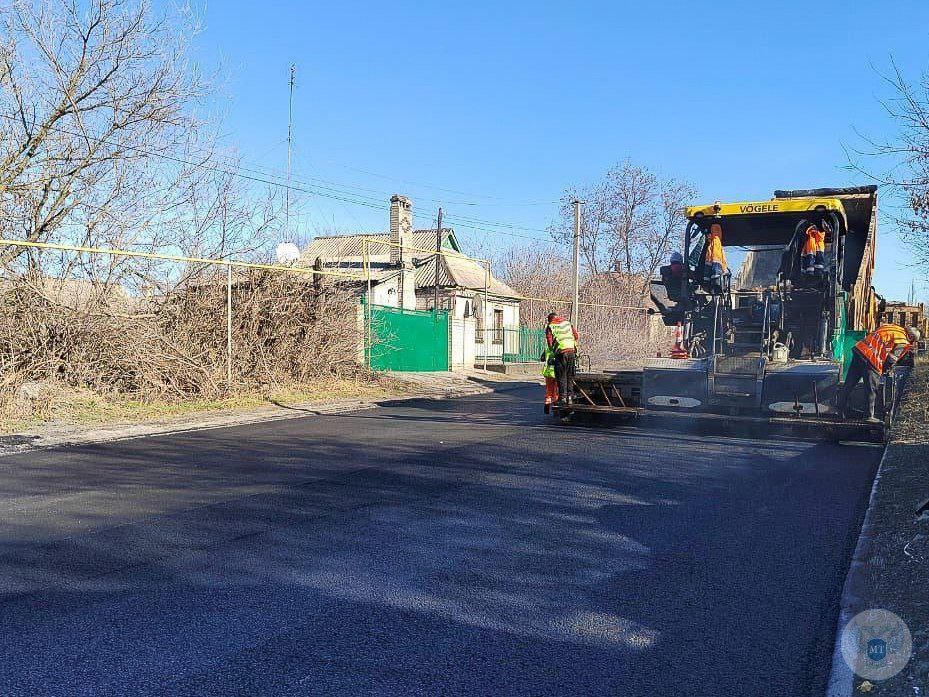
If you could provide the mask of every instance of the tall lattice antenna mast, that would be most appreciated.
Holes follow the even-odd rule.
[[[287,147],[287,184],[285,196],[285,217],[286,239],[290,240],[292,236],[290,228],[290,196],[292,172],[292,151],[293,129],[293,97],[295,82],[295,64],[292,64],[290,69],[289,90],[288,124]]]

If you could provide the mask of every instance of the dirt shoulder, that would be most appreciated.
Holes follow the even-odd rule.
[[[929,603],[926,598],[929,587],[929,513],[917,514],[917,509],[929,496],[929,364],[924,360],[913,369],[907,381],[893,438],[887,449],[873,490],[871,503],[846,586],[846,599],[841,626],[859,612],[868,609],[884,609],[895,613],[905,621],[912,636],[913,656],[901,672],[888,680],[864,682],[860,677],[845,681],[842,691],[836,690],[829,694],[856,694],[924,696],[929,688]]]
[[[55,404],[46,418],[9,419],[0,423],[0,454],[50,447],[133,438],[167,433],[214,428],[267,421],[374,408],[382,401],[400,399],[441,399],[489,392],[511,384],[524,384],[535,379],[524,376],[509,376],[489,371],[474,370],[454,373],[407,373],[382,376],[374,380],[331,380],[323,384],[232,396],[225,399],[206,401],[199,400],[165,403],[146,403],[127,400],[106,400],[91,394],[72,394]]]

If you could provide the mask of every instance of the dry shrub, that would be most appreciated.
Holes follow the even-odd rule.
[[[664,340],[664,328],[660,322],[655,323],[651,316],[641,311],[606,308],[586,307],[581,310],[582,351],[590,356],[593,366],[609,367],[613,364],[630,361],[634,362],[649,356],[654,356],[659,349],[666,352],[671,345]]]
[[[658,317],[645,312],[653,303],[643,295],[644,277],[613,273],[606,273],[583,281],[579,289],[580,315],[578,323],[582,355],[589,356],[593,368],[608,368],[619,363],[638,362],[659,352],[667,355],[673,342],[673,330],[664,326]],[[562,297],[570,296],[571,280],[568,267],[556,257],[544,252],[525,250],[518,253],[511,252],[505,260],[504,271],[510,284],[526,295],[541,296],[555,294]],[[568,318],[571,313],[571,303],[560,301],[523,300],[520,304],[520,324],[533,328],[545,328],[548,313],[554,311]]]
[[[78,304],[58,302],[21,279],[3,286],[0,314],[0,381],[5,393],[29,381],[55,381],[74,388],[88,388],[98,394],[115,393],[146,399],[217,397],[226,391],[226,286],[220,279],[187,285],[163,297],[108,302],[100,297]],[[356,358],[361,333],[356,319],[357,303],[350,292],[335,285],[316,284],[304,276],[254,272],[236,278],[233,293],[233,384],[245,390],[268,385],[304,383],[328,376],[358,373]]]

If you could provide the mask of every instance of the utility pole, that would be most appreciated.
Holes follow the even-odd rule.
[[[232,387],[232,365],[233,361],[232,348],[232,316],[233,312],[232,305],[232,266],[227,263],[226,266],[226,383],[227,391],[231,393]]]
[[[293,97],[295,82],[295,63],[290,66],[289,93],[288,120],[287,151],[287,184],[285,196],[285,224],[287,241],[291,241],[292,236],[290,230],[290,197],[292,166],[292,146],[293,124]]]
[[[442,225],[443,211],[439,206],[437,216],[436,246],[435,267],[434,309],[437,314],[439,307],[439,284],[440,262],[442,243]]]
[[[577,199],[572,200],[574,211],[573,257],[573,293],[572,300],[571,321],[577,328],[579,317],[579,255],[580,241],[581,219],[581,201]]]

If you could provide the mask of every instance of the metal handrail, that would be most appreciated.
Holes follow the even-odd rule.
[[[769,309],[770,295],[766,292],[764,295],[764,306],[762,326],[761,344],[759,350],[761,354],[765,354],[765,346],[770,347],[770,332]]]

